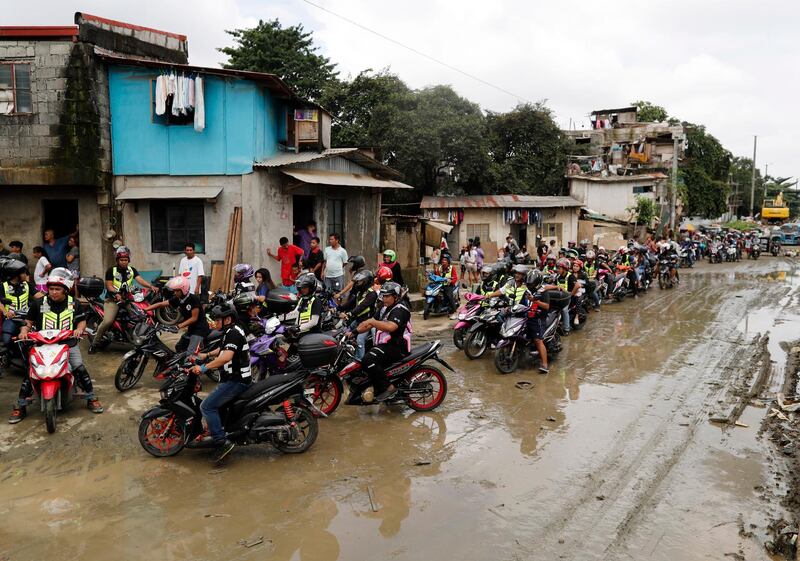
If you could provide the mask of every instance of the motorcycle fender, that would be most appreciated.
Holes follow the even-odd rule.
[[[159,406],[155,406],[150,409],[140,416],[142,420],[147,419],[158,417],[168,413],[175,413],[172,411]]]
[[[310,409],[315,416],[324,418],[328,416],[326,414],[313,404],[313,402],[304,394],[302,398],[303,405]]]
[[[48,400],[54,398],[58,392],[61,386],[60,378],[55,380],[46,380],[41,382],[39,390],[41,395],[42,399]]]
[[[432,303],[434,301],[434,297],[430,296],[426,297],[427,304],[428,303]]]
[[[467,333],[472,333],[479,330],[479,329],[483,328],[483,323],[481,322],[475,322],[469,329]]]
[[[503,339],[499,341],[496,346],[496,349],[507,346],[509,343],[510,345],[510,339]]]
[[[465,327],[469,325],[469,322],[465,321],[458,321],[455,325],[454,329],[460,329]]]
[[[456,371],[443,359],[438,356],[438,354],[435,354],[432,358],[443,366],[447,369],[452,372]]]
[[[123,360],[126,360],[131,357],[135,355],[137,351],[135,350],[131,350],[129,351],[123,355]]]

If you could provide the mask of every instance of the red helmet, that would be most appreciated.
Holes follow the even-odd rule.
[[[569,260],[565,258],[562,258],[557,261],[557,267],[563,268],[569,270],[570,268],[570,264]]]
[[[582,260],[578,259],[574,259],[572,263],[574,265],[572,266],[577,265],[581,268],[583,268],[584,264]]]
[[[393,275],[392,271],[389,267],[385,266],[380,266],[377,270],[375,277],[376,281],[380,284],[382,284],[393,279]]]

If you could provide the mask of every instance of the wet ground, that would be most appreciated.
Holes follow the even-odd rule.
[[[606,306],[581,331],[570,336],[547,376],[524,370],[509,376],[498,375],[489,357],[472,363],[451,346],[449,324],[442,318],[425,323],[415,315],[415,337],[448,340],[447,358],[458,372],[448,375],[449,395],[438,412],[423,414],[401,409],[343,407],[321,423],[319,440],[307,454],[286,457],[257,447],[236,450],[223,469],[215,471],[205,453],[186,451],[168,461],[151,458],[137,445],[138,415],[157,400],[157,384],[151,378],[123,396],[115,391],[112,378],[122,353],[92,357],[89,366],[108,412],[97,417],[76,406],[62,417],[58,433],[48,436],[38,411],[16,426],[0,425],[0,560],[68,559],[251,559],[321,561],[383,559],[583,559],[769,559],[764,547],[768,520],[783,514],[778,496],[786,490],[770,459],[771,445],[758,431],[766,411],[754,397],[770,396],[781,387],[786,343],[798,339],[797,272],[792,260],[764,258],[756,262],[700,266],[683,274],[681,287]],[[11,405],[18,389],[19,377],[0,377],[0,402]],[[534,383],[528,390],[514,386],[522,379]],[[771,338],[759,345],[756,336],[768,332]]]

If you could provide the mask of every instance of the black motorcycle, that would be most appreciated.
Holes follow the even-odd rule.
[[[475,320],[473,324],[469,329],[466,336],[463,348],[466,356],[472,360],[481,358],[490,347],[497,344],[500,338],[500,329],[503,323],[502,309],[507,305],[505,298],[494,298],[490,300],[489,305]]]
[[[177,375],[183,363],[195,351],[189,350],[177,353],[161,341],[160,336],[162,332],[177,333],[177,327],[141,322],[133,330],[131,337],[131,342],[135,347],[125,354],[121,363],[116,372],[114,382],[116,389],[121,392],[127,391],[134,387],[140,380],[151,357],[156,361],[153,377],[157,379],[164,379]],[[218,347],[221,340],[221,333],[213,330],[206,339],[204,347],[201,352],[208,352]],[[215,382],[220,382],[220,371],[215,369],[205,371],[209,378]]]
[[[537,311],[530,306],[522,304],[517,304],[510,309],[500,331],[500,340],[495,351],[494,362],[496,369],[503,374],[510,374],[514,372],[523,358],[528,358],[532,361],[540,355],[533,342],[529,340],[526,328],[529,314]],[[548,353],[548,358],[558,353],[562,348],[559,330],[561,315],[560,306],[555,305],[551,299],[551,308],[546,317],[542,338]]]
[[[303,453],[312,446],[318,436],[318,422],[314,414],[325,416],[303,395],[306,372],[297,371],[292,373],[271,376],[265,380],[253,384],[235,399],[222,407],[219,412],[228,439],[237,445],[268,444],[285,453]],[[169,379],[162,385],[160,403],[146,412],[141,419],[138,432],[140,445],[150,454],[157,457],[166,457],[176,455],[191,441],[198,437],[204,430],[201,422],[200,399],[196,393],[201,389],[198,377],[189,371],[185,371],[178,376]]]
[[[658,281],[660,290],[661,289],[673,288],[674,285],[672,271],[675,270],[675,280],[677,281],[676,258],[666,258],[659,261],[659,276]]]
[[[18,344],[13,341],[7,346],[0,340],[0,374],[4,369],[9,368],[20,372],[25,373],[27,369],[26,363]],[[24,315],[17,315],[11,320],[16,324],[18,329],[22,327],[25,322]],[[5,299],[3,301],[4,304],[10,303],[10,299],[7,303]]]

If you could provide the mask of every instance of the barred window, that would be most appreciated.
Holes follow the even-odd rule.
[[[204,207],[203,203],[175,200],[166,200],[160,201],[152,200],[150,204],[151,236],[151,248],[154,253],[179,253],[184,250],[185,244],[189,243],[202,248],[205,247]]]

